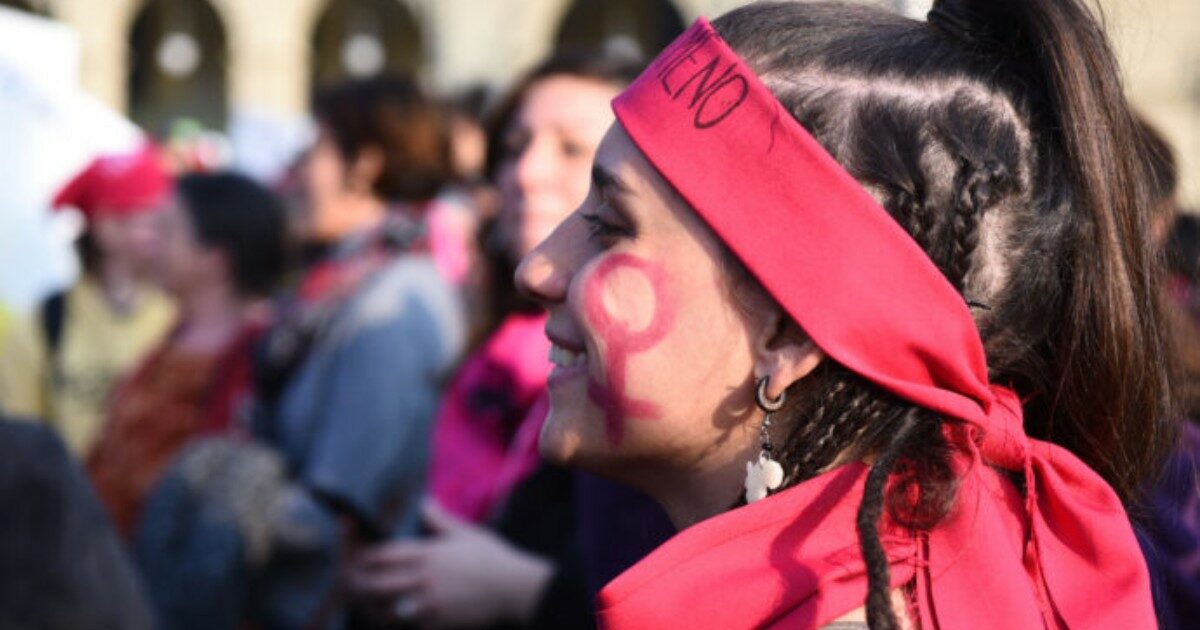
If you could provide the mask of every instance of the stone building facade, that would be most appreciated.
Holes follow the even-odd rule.
[[[0,5],[16,6],[66,22],[78,31],[82,47],[82,82],[87,89],[136,119],[170,110],[173,101],[209,102],[205,115],[221,125],[245,110],[292,117],[303,113],[313,81],[339,72],[339,63],[366,72],[379,65],[412,68],[431,87],[448,93],[476,83],[499,87],[570,37],[610,36],[622,29],[637,31],[641,49],[651,48],[699,15],[716,16],[746,0],[0,0]],[[1129,95],[1150,120],[1164,131],[1177,149],[1183,168],[1185,202],[1200,208],[1200,3],[1195,0],[1099,0],[1126,72]],[[155,79],[156,66],[174,67],[177,74],[193,73],[191,88]],[[915,15],[923,14],[930,0],[870,0]],[[174,32],[193,33],[192,42],[176,37],[168,47],[165,39]],[[637,21],[655,19],[651,28]]]

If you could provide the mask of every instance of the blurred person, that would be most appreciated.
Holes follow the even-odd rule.
[[[511,280],[516,261],[584,198],[593,154],[612,116],[607,102],[636,75],[637,65],[604,57],[581,54],[555,57],[533,70],[500,106],[492,123],[493,155],[489,171],[502,197],[499,214],[484,236],[493,296],[489,326],[451,381],[438,412],[430,483],[433,495],[450,513],[474,522],[485,522],[516,479],[497,479],[519,428],[543,390],[549,370],[549,344],[542,333],[545,317],[538,305],[519,296]],[[533,458],[524,468],[537,461],[535,450],[525,454]]]
[[[1137,114],[1135,120],[1140,149],[1144,162],[1145,184],[1154,202],[1150,212],[1150,234],[1153,242],[1161,248],[1165,247],[1174,227],[1176,217],[1179,215],[1178,200],[1179,176],[1177,162],[1172,147],[1160,131],[1141,114]]]
[[[43,423],[0,416],[0,629],[77,630],[93,628],[119,628],[123,630],[148,630],[154,627],[152,615],[139,580],[77,460],[68,452],[60,437]]]
[[[1191,214],[1181,213],[1168,237],[1168,256],[1170,292],[1166,301],[1172,325],[1173,343],[1181,367],[1180,406],[1185,419],[1181,432],[1162,473],[1150,491],[1140,529],[1155,585],[1160,627],[1168,630],[1188,628],[1191,621],[1200,618],[1200,471],[1200,326],[1196,296],[1200,294],[1200,219]]]
[[[167,332],[174,318],[172,303],[155,285],[162,244],[161,221],[173,184],[158,149],[148,144],[134,153],[99,156],[77,175],[53,199],[54,208],[77,208],[87,222],[77,244],[82,270],[81,279],[65,292],[54,294],[42,303],[35,317],[16,324],[0,350],[0,399],[9,413],[42,418],[62,435],[70,450],[77,456],[86,457],[104,420],[106,405],[113,386]]]
[[[1190,212],[1181,212],[1173,218],[1173,223],[1164,243],[1167,267],[1169,277],[1167,287],[1169,300],[1187,315],[1187,321],[1191,324],[1200,323],[1200,215],[1194,210]],[[1196,396],[1197,405],[1188,407],[1189,413],[1200,415],[1200,396]],[[1197,363],[1197,375],[1200,376],[1200,363]]]
[[[223,628],[251,622],[270,627],[339,627],[346,617],[336,582],[339,558],[364,541],[416,536],[421,531],[420,502],[425,490],[431,425],[443,383],[462,346],[463,324],[459,301],[430,256],[425,209],[450,176],[450,154],[443,115],[408,78],[381,78],[338,85],[318,92],[313,105],[319,134],[298,174],[308,203],[308,237],[326,251],[303,275],[296,290],[275,302],[276,321],[265,336],[257,365],[250,441],[206,439],[186,448],[148,498],[135,540],[135,552],[151,586],[156,608],[172,628]]]
[[[1138,530],[1151,572],[1160,627],[1166,630],[1187,628],[1190,621],[1200,618],[1200,451],[1200,357],[1200,219],[1179,212],[1177,196],[1179,180],[1174,151],[1162,134],[1142,117],[1138,121],[1146,173],[1146,185],[1154,202],[1150,222],[1152,238],[1159,249],[1165,253],[1167,273],[1163,298],[1171,339],[1181,376],[1177,391],[1182,417],[1181,435],[1174,445],[1163,472],[1150,489]]]
[[[199,436],[246,432],[245,417],[252,387],[254,348],[270,321],[266,301],[281,275],[284,262],[284,215],[281,202],[264,188],[245,177],[231,173],[186,175],[180,178],[165,223],[164,286],[179,305],[179,320],[170,334],[115,391],[104,428],[88,460],[88,471],[120,533],[129,538],[137,521],[143,501],[169,463],[187,443]]]
[[[519,82],[494,115],[489,136],[488,171],[501,193],[501,211],[483,236],[491,277],[491,323],[452,379],[438,411],[430,476],[433,502],[426,508],[427,539],[394,542],[368,549],[357,556],[348,573],[351,588],[378,609],[377,617],[397,616],[430,627],[486,627],[503,626],[557,628],[591,627],[592,612],[587,587],[586,551],[577,536],[574,475],[560,468],[543,466],[536,452],[537,436],[546,413],[545,386],[550,367],[542,309],[517,295],[511,276],[517,262],[586,196],[592,158],[603,132],[611,122],[610,100],[641,69],[636,63],[608,56],[572,52],[548,60]],[[594,552],[604,556],[640,555],[665,538],[665,533],[640,546],[636,535]],[[647,526],[631,500],[620,505],[638,528]]]

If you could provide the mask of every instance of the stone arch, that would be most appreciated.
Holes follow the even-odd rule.
[[[128,110],[131,118],[153,135],[166,135],[173,124],[182,119],[192,119],[209,128],[224,129],[228,116],[228,35],[225,25],[217,11],[207,0],[148,0],[135,13],[129,31],[129,71],[127,87]]]
[[[314,86],[351,78],[363,78],[384,73],[405,73],[417,76],[422,75],[427,67],[425,34],[418,16],[407,4],[398,0],[330,0],[318,13],[313,23],[311,38],[311,81]]]
[[[567,7],[559,23],[554,42],[557,48],[582,46],[589,47],[626,48],[647,59],[651,58],[678,35],[685,27],[684,16],[679,7],[668,0],[574,0]]]

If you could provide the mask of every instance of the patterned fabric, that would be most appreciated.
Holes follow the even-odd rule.
[[[250,394],[253,355],[252,347],[261,334],[262,326],[250,323],[224,347],[214,352],[198,353],[182,349],[169,340],[152,353],[127,383],[120,387],[114,396],[108,423],[89,458],[88,469],[102,499],[119,530],[126,537],[131,535],[144,499],[168,465],[181,449],[198,436],[222,434],[231,429],[236,412],[245,405]]]
[[[543,391],[551,367],[548,357],[550,344],[544,334],[545,314],[518,314],[509,317],[485,343],[464,362],[451,382],[441,403],[436,421],[430,475],[432,493],[445,510],[480,524],[493,516],[495,509],[515,484],[530,474],[537,465],[536,439],[516,440],[521,431],[536,435],[545,416],[544,406],[532,413],[536,401]]]

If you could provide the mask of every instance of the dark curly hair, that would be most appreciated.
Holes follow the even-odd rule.
[[[991,381],[1012,385],[1024,399],[1027,434],[1065,446],[1099,472],[1127,501],[1154,470],[1172,433],[1169,407],[1172,377],[1158,295],[1159,261],[1147,234],[1152,201],[1144,152],[1127,150],[1144,142],[1123,94],[1116,63],[1099,23],[1079,0],[948,0],[936,2],[928,23],[862,5],[761,2],[727,13],[713,24],[795,118],[902,224],[971,306],[986,349]],[[857,525],[869,576],[867,612],[871,628],[897,628],[888,592],[888,564],[877,532],[881,517],[917,530],[935,526],[953,504],[957,488],[942,427],[950,420],[888,394],[830,359],[791,387],[779,424],[788,427],[778,452],[791,485],[849,458],[872,460]],[[740,293],[748,275],[737,263],[731,284]]]

